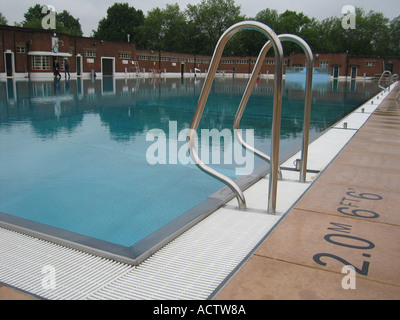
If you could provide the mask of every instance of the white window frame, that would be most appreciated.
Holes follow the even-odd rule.
[[[26,46],[20,45],[18,45],[17,48],[17,53],[20,54],[25,54],[26,52]]]
[[[91,58],[95,58],[96,56],[96,51],[94,50],[85,50],[85,57]]]
[[[119,54],[119,58],[122,59],[131,59],[132,55],[132,53],[128,52],[120,52]]]
[[[321,61],[320,62],[320,68],[328,68],[329,66],[329,61],[327,60],[323,60]]]
[[[50,70],[50,57],[48,56],[33,55],[32,58],[32,70]]]

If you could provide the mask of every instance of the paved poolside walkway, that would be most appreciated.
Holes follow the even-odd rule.
[[[276,229],[216,297],[216,299],[238,300],[255,299],[400,299],[400,103],[396,98],[400,88],[399,83],[391,92],[356,134]],[[354,278],[349,271],[341,270],[344,266],[350,264],[358,268]]]

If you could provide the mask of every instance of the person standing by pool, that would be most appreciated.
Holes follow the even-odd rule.
[[[54,74],[55,78],[59,76],[61,80],[61,75],[59,71],[59,65],[58,60],[55,60],[54,63]]]
[[[65,80],[67,77],[67,72],[68,74],[68,78],[70,78],[69,67],[69,63],[68,59],[65,59],[65,68],[64,66],[65,70]]]

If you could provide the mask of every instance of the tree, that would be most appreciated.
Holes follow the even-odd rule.
[[[107,9],[107,17],[100,20],[98,26],[97,30],[93,30],[94,37],[107,40],[127,41],[129,35],[132,42],[137,42],[138,38],[138,29],[144,22],[144,15],[141,10],[137,10],[133,7],[130,7],[128,3],[116,3]]]
[[[382,41],[385,37],[385,35],[388,31],[388,25],[389,20],[383,17],[383,15],[379,13],[374,13],[372,10],[367,16],[361,8],[356,8],[356,28],[354,29],[341,30],[342,39],[339,40],[345,50],[354,55],[372,55],[379,54],[386,45]]]
[[[278,27],[279,23],[279,15],[277,10],[268,8],[259,12],[256,16],[256,20],[261,22],[265,24],[274,30]]]
[[[393,19],[390,23],[390,29],[388,37],[389,54],[392,55],[397,55],[397,57],[400,53],[400,14],[399,16]]]
[[[258,56],[261,49],[265,44],[268,40],[266,36],[257,31],[253,30],[244,30],[233,37],[231,42],[228,45],[228,49],[231,49],[230,55],[249,56]],[[247,20],[254,20],[263,23],[268,26],[275,31],[278,25],[279,21],[279,15],[277,10],[267,8],[261,11],[257,14],[255,18],[247,18]],[[275,55],[272,48],[268,53],[268,55]]]
[[[341,19],[335,17],[331,17],[317,23],[315,27],[315,39],[312,47],[310,43],[310,45],[313,51],[323,53],[329,52],[333,53],[338,52],[345,52],[346,50],[342,42],[343,38],[342,34],[343,30],[341,23]]]
[[[79,18],[75,19],[68,11],[64,10],[59,14],[56,15],[56,24],[57,28],[56,31],[62,33],[64,33],[76,36],[82,36],[83,34],[79,20]]]
[[[192,46],[196,53],[207,54],[212,54],[219,38],[229,27],[238,22],[245,19],[244,17],[240,15],[240,6],[235,6],[234,0],[203,0],[200,4],[196,5],[188,4],[186,12],[188,19],[188,33],[192,42]]]
[[[81,23],[80,25],[79,19],[74,18],[68,11],[65,10],[60,13],[56,13],[56,27],[55,31],[61,33],[65,33],[71,35],[78,36],[82,36]],[[34,6],[29,8],[27,12],[24,14],[25,20],[21,22],[20,26],[26,28],[42,29],[42,22],[43,18],[48,14],[46,13],[42,13],[42,5],[37,4]]]
[[[265,24],[271,28],[277,35],[287,33],[298,35],[309,42],[315,43],[316,39],[314,29],[317,23],[316,19],[311,19],[302,13],[298,13],[288,10],[279,15],[277,10],[267,8],[261,11],[256,15],[255,20]],[[258,56],[261,49],[268,40],[265,36],[259,32],[251,30],[246,30],[235,36],[235,47],[236,49],[231,52],[244,56]],[[300,52],[303,50],[297,45],[290,42],[283,42],[284,54],[288,55],[292,52]],[[272,48],[268,53],[269,56],[274,56],[274,52]]]
[[[0,25],[7,25],[7,19],[3,16],[1,12],[0,13]]]
[[[188,51],[187,43],[186,30],[187,26],[185,17],[183,12],[181,12],[178,4],[171,5],[167,4],[165,9],[162,10],[158,7],[148,12],[148,14],[145,18],[143,25],[139,27],[138,47],[156,50],[186,52]]]
[[[180,8],[178,4],[173,5],[167,5],[165,10],[162,11],[163,14],[162,27],[161,29],[163,37],[163,46],[164,50],[170,51],[187,52],[187,39],[185,31],[186,31],[187,27],[186,19],[184,13],[180,11]]]

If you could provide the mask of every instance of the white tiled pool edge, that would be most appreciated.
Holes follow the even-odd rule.
[[[277,212],[274,216],[266,214],[268,187],[268,179],[264,178],[245,191],[248,210],[244,212],[236,209],[237,205],[235,199],[203,220],[160,250],[140,265],[136,267],[109,260],[0,228],[0,282],[46,299],[207,299],[226,279],[264,238],[308,188],[317,174],[307,174],[307,183],[298,183],[299,172],[283,171],[283,180],[278,182]],[[309,145],[309,169],[322,170],[328,165],[353,136],[388,93],[386,92],[374,97],[335,125],[322,136]],[[285,161],[282,167],[293,167],[294,159],[301,158],[298,154]],[[347,122],[347,129],[343,129],[343,122]]]

